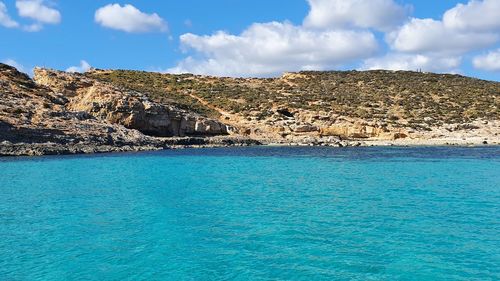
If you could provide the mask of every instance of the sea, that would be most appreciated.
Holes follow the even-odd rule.
[[[169,150],[155,152],[65,156],[0,158],[0,280],[308,280],[500,280],[500,147],[366,147],[344,148],[308,147],[269,147],[258,147]]]

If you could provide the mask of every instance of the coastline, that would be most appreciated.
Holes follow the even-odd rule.
[[[499,83],[473,80],[463,77],[434,76],[446,89],[436,94],[424,76],[417,73],[362,72],[358,73],[315,72],[284,76],[270,80],[248,79],[235,79],[189,76],[174,76],[130,71],[94,70],[84,74],[78,74],[40,68],[35,69],[33,79],[11,67],[0,63],[0,89],[3,93],[0,103],[0,156],[32,156],[148,151],[168,149],[245,146],[256,145],[349,147],[370,146],[479,146],[500,144],[500,121],[495,110]],[[332,86],[343,80],[343,86],[328,93],[318,91],[316,83],[327,79]],[[382,91],[376,86],[365,87],[366,80],[377,86],[387,80],[393,84],[393,88]],[[158,81],[158,87],[137,87],[144,81]],[[214,82],[221,90],[215,94],[208,92]],[[479,91],[471,104],[471,96],[463,96],[470,91]],[[406,91],[410,84],[420,89],[416,92]],[[396,103],[387,96],[389,92],[395,95]],[[462,94],[461,105],[456,98]]]
[[[342,140],[341,142],[327,143],[263,142],[249,138],[229,136],[225,137],[198,138],[194,137],[180,138],[173,138],[163,139],[163,145],[128,145],[122,146],[104,145],[82,144],[58,144],[49,142],[32,144],[26,143],[12,143],[4,141],[0,143],[0,157],[11,157],[24,156],[33,157],[37,156],[58,155],[95,154],[129,152],[138,152],[155,151],[175,149],[196,149],[230,147],[261,146],[306,147],[334,147],[338,148],[351,147],[382,147],[386,146],[403,147],[423,147],[427,146],[464,147],[476,147],[499,146],[500,141],[496,140],[489,142],[480,137],[468,139],[449,139],[445,138],[439,139],[409,139],[387,140]]]

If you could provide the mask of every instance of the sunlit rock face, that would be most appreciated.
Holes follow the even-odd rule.
[[[99,119],[115,124],[119,124],[131,129],[136,129],[147,135],[163,137],[184,136],[202,136],[225,135],[229,132],[227,126],[216,120],[204,117],[194,113],[171,106],[157,103],[152,101],[144,94],[134,91],[121,88],[89,78],[84,75],[37,68],[35,72],[35,80],[38,84],[43,85],[69,98],[67,106],[69,110],[77,112],[85,112]]]

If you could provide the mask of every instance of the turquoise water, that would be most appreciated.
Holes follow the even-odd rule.
[[[168,151],[151,153],[29,158],[0,158],[0,280],[500,280],[500,147],[470,148],[305,148],[255,147]]]

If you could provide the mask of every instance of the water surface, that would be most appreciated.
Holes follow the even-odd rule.
[[[0,158],[0,280],[500,280],[500,147],[468,148],[315,148],[253,147],[244,148],[202,149],[139,153],[29,158]]]

